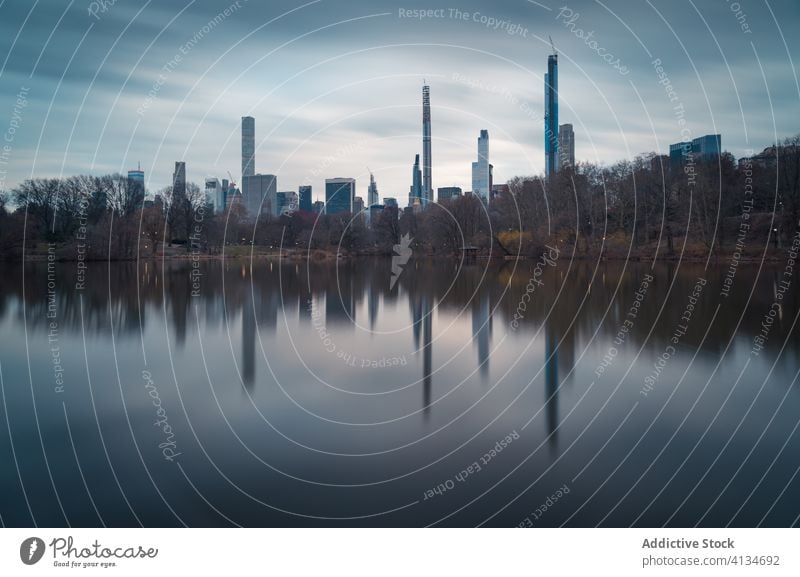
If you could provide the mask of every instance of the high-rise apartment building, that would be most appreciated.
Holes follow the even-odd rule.
[[[241,166],[242,182],[245,177],[255,175],[255,118],[246,116],[241,118]]]
[[[558,148],[559,160],[558,165],[560,169],[567,166],[571,167],[575,167],[575,154],[574,133],[572,124],[565,124],[558,127]]]
[[[218,178],[214,177],[207,177],[205,180],[205,200],[206,204],[211,204],[214,208],[214,212],[224,212],[224,203],[220,206],[220,198],[222,187]]]
[[[558,170],[558,65],[557,54],[554,53],[548,56],[548,70],[545,76],[544,82],[545,88],[545,113],[544,117],[545,125],[544,135],[545,141],[545,174],[549,177]]]
[[[186,197],[186,167],[185,162],[177,161],[175,163],[175,168],[172,181],[173,191],[173,199],[184,198]]]
[[[489,202],[491,187],[491,182],[489,156],[489,137],[488,130],[480,130],[480,135],[478,139],[478,157],[477,161],[472,163],[472,193],[478,196],[485,202]]]
[[[370,183],[368,187],[367,202],[370,207],[374,205],[378,204],[378,190],[377,185],[374,178],[374,176],[370,171]]]
[[[424,205],[433,201],[432,172],[431,131],[430,89],[429,85],[424,85],[422,89],[423,101],[423,155],[422,178],[422,204]]]

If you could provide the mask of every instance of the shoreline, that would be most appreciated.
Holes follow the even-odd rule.
[[[335,262],[377,258],[388,259],[393,257],[389,254],[339,254],[321,251],[285,253],[223,254],[162,254],[124,258],[105,259],[91,258],[80,259],[57,255],[54,262],[91,262],[95,263],[128,262],[133,263],[141,261],[153,262],[160,261],[188,262],[199,261],[213,262],[222,261],[249,261],[254,260]],[[416,257],[429,260],[511,262],[516,261],[536,261],[539,257],[524,255],[474,255],[466,256],[435,254],[427,254]],[[676,253],[671,255],[658,255],[655,262],[673,262],[703,263],[707,261],[716,264],[721,264],[730,260],[735,253],[722,253],[711,256],[705,255]],[[597,253],[585,253],[573,256],[568,260],[587,262],[603,261],[608,262],[649,262],[654,260],[653,254],[609,255],[601,255]],[[772,249],[765,255],[740,255],[737,259],[739,263],[754,264],[765,262],[782,262],[785,258],[780,249]],[[0,259],[4,263],[48,262],[49,258],[47,253],[27,255],[25,259]]]

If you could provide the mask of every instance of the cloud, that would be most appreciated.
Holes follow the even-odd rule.
[[[6,2],[0,9],[0,34],[8,59],[0,79],[0,132],[5,130],[19,86],[30,86],[30,104],[15,143],[6,182],[12,184],[29,176],[124,170],[142,162],[151,191],[168,184],[175,160],[186,160],[189,178],[199,182],[209,174],[238,177],[240,161],[239,121],[244,114],[257,117],[257,171],[278,174],[280,189],[293,189],[310,178],[318,196],[326,176],[358,177],[358,194],[365,195],[368,165],[375,173],[382,194],[406,199],[414,155],[421,152],[421,84],[426,78],[432,89],[434,186],[459,185],[469,190],[477,136],[484,127],[490,131],[496,181],[543,171],[543,78],[551,35],[559,53],[560,122],[575,125],[577,158],[608,163],[649,150],[662,150],[680,138],[674,109],[653,71],[652,60],[660,58],[681,99],[694,133],[721,132],[724,147],[738,155],[800,130],[792,125],[800,96],[790,59],[799,56],[791,32],[800,26],[800,7],[794,2],[775,2],[776,23],[770,13],[756,4],[737,16],[726,3],[685,3],[573,2],[566,6],[580,17],[569,26],[558,16],[563,4],[549,11],[528,2],[459,2],[461,16],[428,1],[406,7],[441,9],[440,15],[425,19],[401,18],[397,4],[383,1],[322,1],[303,6],[295,2],[241,2],[230,15],[208,26],[228,4],[203,0],[179,6],[142,0],[113,3],[94,19],[82,5],[43,0],[33,9],[23,30],[30,5]],[[598,48],[617,56],[630,72],[623,76],[598,53]],[[575,34],[578,26],[594,43]]]

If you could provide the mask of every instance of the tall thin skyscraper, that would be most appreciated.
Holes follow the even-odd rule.
[[[377,185],[374,178],[374,175],[370,171],[370,183],[368,189],[367,201],[368,203],[368,208],[378,204],[378,190]]]
[[[433,201],[433,196],[432,177],[431,173],[432,169],[431,144],[431,122],[430,99],[430,89],[428,85],[424,85],[422,89],[423,101],[423,165],[422,169],[423,173],[422,183],[424,200],[423,205]]]
[[[242,117],[241,134],[241,142],[242,162],[241,164],[242,182],[246,176],[253,176],[255,173],[255,161],[254,157],[255,151],[255,118],[248,116]]]
[[[545,125],[544,135],[545,139],[545,162],[546,176],[550,176],[558,170],[558,67],[557,54],[554,49],[554,53],[548,56],[548,71],[545,76],[545,113],[544,117]]]
[[[489,203],[491,188],[490,190],[491,183],[489,157],[489,135],[486,129],[480,131],[480,135],[478,139],[478,157],[477,161],[472,163],[472,194],[478,196],[485,202]]]

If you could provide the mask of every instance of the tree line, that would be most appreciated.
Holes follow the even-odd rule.
[[[237,201],[224,211],[216,213],[197,184],[187,183],[185,192],[176,195],[171,186],[162,189],[147,203],[142,185],[120,174],[28,179],[10,191],[0,193],[0,258],[13,259],[40,251],[42,243],[57,243],[61,258],[74,258],[79,244],[83,244],[87,259],[127,259],[193,251],[212,255],[221,253],[226,246],[253,246],[268,250],[303,249],[333,253],[390,255],[403,234],[409,234],[416,254],[459,255],[466,249],[471,254],[503,256],[538,256],[546,244],[555,243],[579,255],[626,256],[632,247],[634,255],[686,253],[704,255],[730,251],[744,243],[755,251],[762,251],[768,238],[775,249],[790,241],[800,223],[800,134],[783,141],[757,162],[737,164],[729,153],[675,167],[666,156],[649,153],[608,166],[584,162],[564,169],[551,177],[516,177],[487,204],[471,194],[430,205],[419,211],[388,209],[371,215],[321,214],[298,211],[275,218],[264,214],[254,220]],[[747,212],[747,228],[741,225]]]

